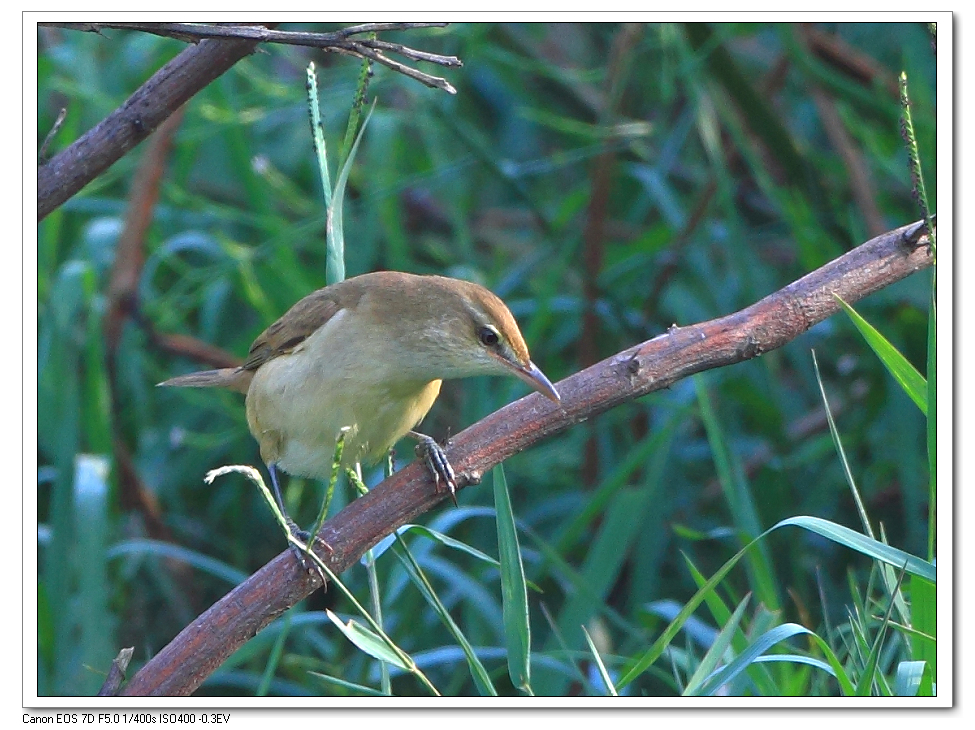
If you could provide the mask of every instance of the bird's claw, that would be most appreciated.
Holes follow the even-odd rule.
[[[334,553],[333,548],[321,538],[317,536],[314,537],[314,543],[309,542],[312,537],[311,532],[301,529],[292,519],[286,518],[291,535],[302,543],[313,549],[315,543],[320,546],[330,553]],[[293,554],[303,569],[310,574],[315,574],[319,572],[318,567],[308,561],[308,553],[298,545],[293,542],[289,541],[289,546]]]
[[[446,488],[450,495],[453,502],[457,506],[456,492],[457,488],[456,475],[450,463],[442,446],[431,437],[421,434],[415,434],[419,442],[416,448],[417,455],[422,458],[433,478],[437,492],[441,492]]]

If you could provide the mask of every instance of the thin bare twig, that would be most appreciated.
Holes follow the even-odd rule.
[[[850,304],[933,263],[929,237],[923,220],[883,234],[739,312],[696,325],[680,327],[621,352],[558,383],[562,402],[557,406],[535,392],[503,408],[454,436],[446,450],[463,487],[503,460],[537,442],[621,404],[663,388],[694,373],[747,360],[784,345],[840,309],[836,294]],[[322,584],[298,565],[290,551],[284,551],[189,625],[123,688],[122,695],[141,696],[189,695],[242,644]],[[336,575],[353,565],[370,547],[402,525],[441,502],[447,494],[437,488],[422,463],[413,462],[352,503],[324,524],[317,536],[332,549],[318,554]]]
[[[447,67],[459,67],[463,65],[459,58],[416,50],[400,44],[368,38],[355,40],[348,36],[365,33],[432,27],[444,27],[447,23],[384,23],[366,24],[336,32],[322,33],[298,31],[280,31],[256,25],[215,25],[192,23],[41,23],[46,25],[90,32],[99,32],[103,29],[133,30],[177,39],[186,42],[195,42],[205,39],[240,39],[266,43],[274,43],[314,47],[326,52],[336,52],[373,60],[433,88],[438,88],[453,94],[457,91],[446,79],[428,74],[395,61],[382,54],[384,50],[401,55],[412,60],[428,62]]]
[[[103,28],[137,30],[175,38],[197,44],[186,49],[145,82],[126,102],[69,147],[38,168],[38,221],[43,219],[155,130],[158,125],[189,99],[263,42],[296,43],[372,60],[429,86],[456,94],[456,89],[445,79],[427,74],[390,59],[382,51],[397,53],[409,59],[456,67],[463,63],[455,57],[428,53],[378,39],[349,39],[352,34],[446,25],[441,23],[380,23],[357,26],[329,34],[276,31],[272,28],[250,25],[219,26],[172,23],[41,23],[40,25],[100,33]]]
[[[56,134],[63,124],[67,112],[66,108],[62,107],[59,112],[50,130],[46,136],[38,152],[38,161],[43,162],[46,158],[48,147]]]
[[[97,696],[115,696],[118,692],[119,688],[124,680],[125,674],[134,652],[134,647],[129,647],[121,650],[113,661],[108,675]]]

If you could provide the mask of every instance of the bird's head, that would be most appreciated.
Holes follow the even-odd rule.
[[[527,346],[516,322],[509,309],[500,298],[482,286],[462,280],[434,276],[422,277],[423,286],[410,293],[420,299],[411,306],[417,314],[414,345],[428,353],[441,379],[464,377],[481,374],[514,375],[557,404],[561,398],[550,381],[531,360]]]

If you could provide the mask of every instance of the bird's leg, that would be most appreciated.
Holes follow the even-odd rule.
[[[292,536],[307,544],[312,536],[309,532],[300,528],[290,517],[285,508],[281,491],[279,487],[276,464],[270,462],[268,469],[276,502]],[[305,552],[297,545],[289,540],[289,547],[302,567],[310,573],[315,572],[307,562]],[[325,547],[329,552],[333,552],[331,547],[323,540],[316,536],[314,540]]]
[[[457,507],[456,491],[457,487],[455,473],[447,458],[446,454],[442,446],[431,437],[411,430],[407,435],[419,441],[416,450],[417,456],[423,459],[434,480],[437,491],[442,491],[441,483],[448,490],[455,505]]]

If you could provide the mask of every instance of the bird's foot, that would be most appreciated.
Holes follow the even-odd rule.
[[[323,540],[316,536],[314,542],[310,542],[311,533],[300,528],[290,517],[285,509],[284,502],[278,480],[276,463],[270,461],[267,466],[271,480],[276,503],[287,525],[291,536],[313,549],[315,542],[319,544],[331,554],[335,551]],[[312,574],[319,572],[318,567],[312,564],[308,559],[308,553],[289,539],[289,548],[303,569]]]
[[[311,541],[312,536],[309,531],[301,529],[290,517],[286,517],[289,530],[292,536],[304,544],[309,546],[310,549],[314,548],[316,544],[322,547],[329,553],[334,553],[333,548],[320,537],[314,535],[314,542]],[[289,546],[291,551],[303,569],[310,574],[314,574],[319,572],[318,567],[310,561],[308,553],[298,545],[293,542],[289,541]]]
[[[418,440],[416,451],[418,457],[422,458],[433,478],[437,492],[448,491],[456,507],[457,505],[456,493],[457,487],[457,478],[442,446],[432,438],[423,434],[411,432],[411,436]]]

